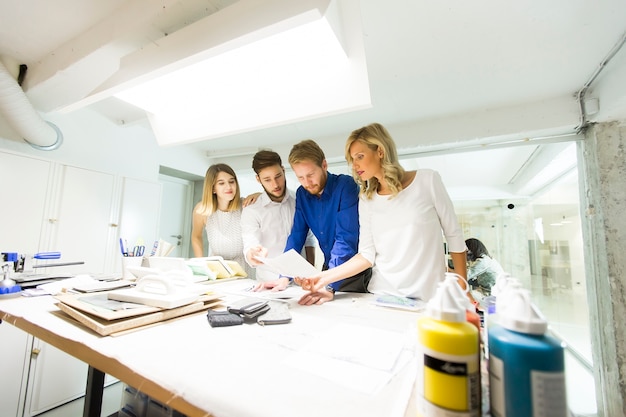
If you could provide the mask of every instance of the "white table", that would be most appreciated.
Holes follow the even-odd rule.
[[[253,324],[221,328],[211,328],[204,313],[175,320],[115,337],[103,337],[54,312],[58,311],[51,296],[0,300],[0,319],[17,327],[89,364],[89,376],[84,415],[99,415],[104,372],[109,374],[165,404],[189,416],[241,417],[320,416],[406,416],[416,414],[412,392],[415,378],[414,362],[405,366],[378,392],[370,393],[348,387],[334,380],[297,368],[290,360],[338,325],[368,328],[373,332],[384,330],[399,334],[406,334],[416,327],[417,313],[377,307],[371,304],[372,295],[339,293],[334,301],[320,306],[300,306],[291,300],[292,323],[265,327]],[[246,279],[215,285],[216,292],[226,292],[251,286]],[[363,381],[355,379],[355,387]]]

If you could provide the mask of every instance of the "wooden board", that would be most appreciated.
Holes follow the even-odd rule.
[[[150,325],[186,315],[216,307],[222,304],[220,299],[207,302],[200,301],[176,308],[157,311],[139,316],[119,319],[115,320],[106,320],[79,310],[62,302],[57,303],[58,308],[69,316],[83,325],[101,335],[106,336],[133,329],[138,329]]]
[[[85,312],[91,315],[108,321],[138,316],[150,313],[161,311],[161,308],[149,306],[145,306],[120,310],[112,310],[97,306],[82,300],[81,299],[92,297],[107,297],[105,292],[104,292],[93,295],[88,295],[82,294],[78,295],[74,294],[61,294],[53,296],[62,303],[72,307],[77,310]]]
[[[177,320],[193,315],[200,314],[206,314],[205,312],[210,309],[225,309],[225,307],[220,300],[205,305],[205,309],[182,316],[175,317],[171,319],[164,321],[158,322],[135,328],[113,333],[109,336],[115,337],[119,336],[144,329],[150,327],[157,326],[164,323],[168,323]]]
[[[177,291],[174,286],[170,292],[166,288],[164,292],[155,292],[152,290],[148,291],[148,286],[144,287],[140,284],[135,287],[116,290],[108,292],[108,300],[113,300],[134,303],[168,309],[176,308],[190,304],[194,302],[199,298],[198,294],[184,291]],[[142,283],[151,278],[146,277],[141,280]]]
[[[159,307],[147,306],[142,306],[135,308],[131,308],[119,310],[111,310],[87,302],[83,300],[90,297],[96,297],[107,298],[107,292],[90,295],[80,294],[61,294],[54,296],[59,301],[75,309],[91,315],[108,321],[140,316],[165,310]],[[216,294],[205,294],[199,296],[196,302],[206,302],[220,299],[220,295]]]

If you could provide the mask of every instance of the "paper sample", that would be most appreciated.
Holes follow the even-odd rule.
[[[256,259],[273,271],[281,275],[292,278],[298,277],[305,278],[318,275],[320,271],[312,265],[303,257],[293,249],[292,249],[276,257],[272,258],[256,257]]]
[[[307,346],[285,359],[285,363],[296,368],[319,376],[352,389],[371,395],[378,393],[389,381],[415,357],[413,349],[407,348],[407,335],[400,333],[349,324],[340,324],[330,329]],[[412,380],[408,380],[407,384],[412,384]]]

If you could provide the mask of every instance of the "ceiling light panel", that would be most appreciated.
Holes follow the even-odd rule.
[[[204,25],[219,21],[224,30],[212,35],[220,39],[206,38],[207,49],[198,52],[198,46],[192,48],[196,53],[189,56],[180,56],[180,49],[189,48],[187,44],[177,49],[176,33],[170,35],[156,51],[145,52],[127,59],[128,66],[101,87],[95,95],[113,95],[147,111],[154,132],[160,145],[171,145],[209,139],[252,130],[370,107],[371,103],[357,0],[335,2],[326,0],[294,2],[288,0],[263,2],[243,0],[193,25]],[[196,37],[201,30],[193,27],[178,37],[185,43],[191,33]],[[165,62],[159,57],[174,48],[176,58]],[[151,70],[137,71],[155,60],[162,63]],[[261,2],[266,20],[258,17]],[[227,40],[224,31],[232,31],[233,38]],[[302,4],[301,9],[295,9],[293,3]],[[291,10],[292,16],[285,16],[285,10]],[[276,16],[274,21],[266,16]]]

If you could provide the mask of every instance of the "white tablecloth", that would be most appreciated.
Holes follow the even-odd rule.
[[[289,324],[269,326],[251,324],[222,328],[210,328],[205,314],[190,316],[115,337],[103,337],[53,312],[58,310],[50,296],[0,300],[0,317],[99,369],[114,376],[164,403],[194,415],[212,415],[216,417],[373,416],[398,417],[414,415],[412,393],[415,377],[414,344],[417,337],[416,322],[419,314],[374,306],[372,294],[340,294],[335,300],[320,306],[299,306],[294,299],[289,302],[293,320]],[[240,290],[251,287],[248,280],[240,280],[216,285],[214,290],[225,294],[226,303],[241,296]],[[398,357],[399,368],[391,372],[382,370],[395,360],[397,345],[399,339],[405,340],[404,349]],[[382,352],[378,358],[367,358],[370,352]],[[328,350],[329,343],[338,343]],[[333,357],[333,352],[339,352],[339,357]],[[358,350],[359,342],[363,351]]]

